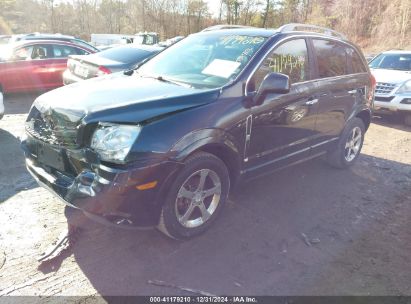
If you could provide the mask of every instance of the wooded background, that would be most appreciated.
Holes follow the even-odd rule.
[[[189,34],[215,24],[239,24],[259,27],[274,28],[286,23],[294,22],[315,24],[330,27],[345,34],[369,53],[394,48],[411,49],[411,0],[219,0],[219,13],[212,14],[206,0],[11,0],[0,0],[0,34],[40,32],[69,34],[89,40],[91,33],[113,33],[132,34],[142,31],[154,31],[159,33],[162,39]]]

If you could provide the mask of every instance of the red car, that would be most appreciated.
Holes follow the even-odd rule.
[[[84,46],[69,42],[54,40],[38,40],[36,41],[23,41],[8,45],[4,45],[0,47],[0,91],[5,93],[29,91],[44,90],[52,89],[63,85],[62,75],[67,66],[67,59],[69,55],[84,55],[96,52]]]

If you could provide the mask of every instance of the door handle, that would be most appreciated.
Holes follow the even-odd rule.
[[[317,98],[315,99],[311,99],[305,102],[306,105],[313,105],[317,103],[318,103],[319,100]]]
[[[350,94],[356,94],[357,93],[357,89],[354,89],[347,92]]]

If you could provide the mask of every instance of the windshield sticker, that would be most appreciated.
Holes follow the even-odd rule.
[[[214,59],[202,72],[202,74],[221,77],[226,79],[230,77],[236,70],[240,65],[242,63],[238,62],[225,60],[218,59]]]
[[[265,41],[263,37],[254,37],[237,35],[234,35],[230,36],[220,37],[221,43],[223,45],[256,45],[260,44]]]

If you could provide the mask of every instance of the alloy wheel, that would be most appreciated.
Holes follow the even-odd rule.
[[[195,172],[187,178],[180,188],[177,195],[175,206],[175,210],[179,223],[186,228],[194,228],[200,226],[210,219],[216,210],[220,202],[221,194],[221,181],[217,173],[209,169],[202,169]]]
[[[353,161],[358,154],[360,150],[362,142],[362,133],[361,129],[362,128],[356,127],[352,129],[352,130],[345,145],[345,159],[348,163],[349,162]]]

